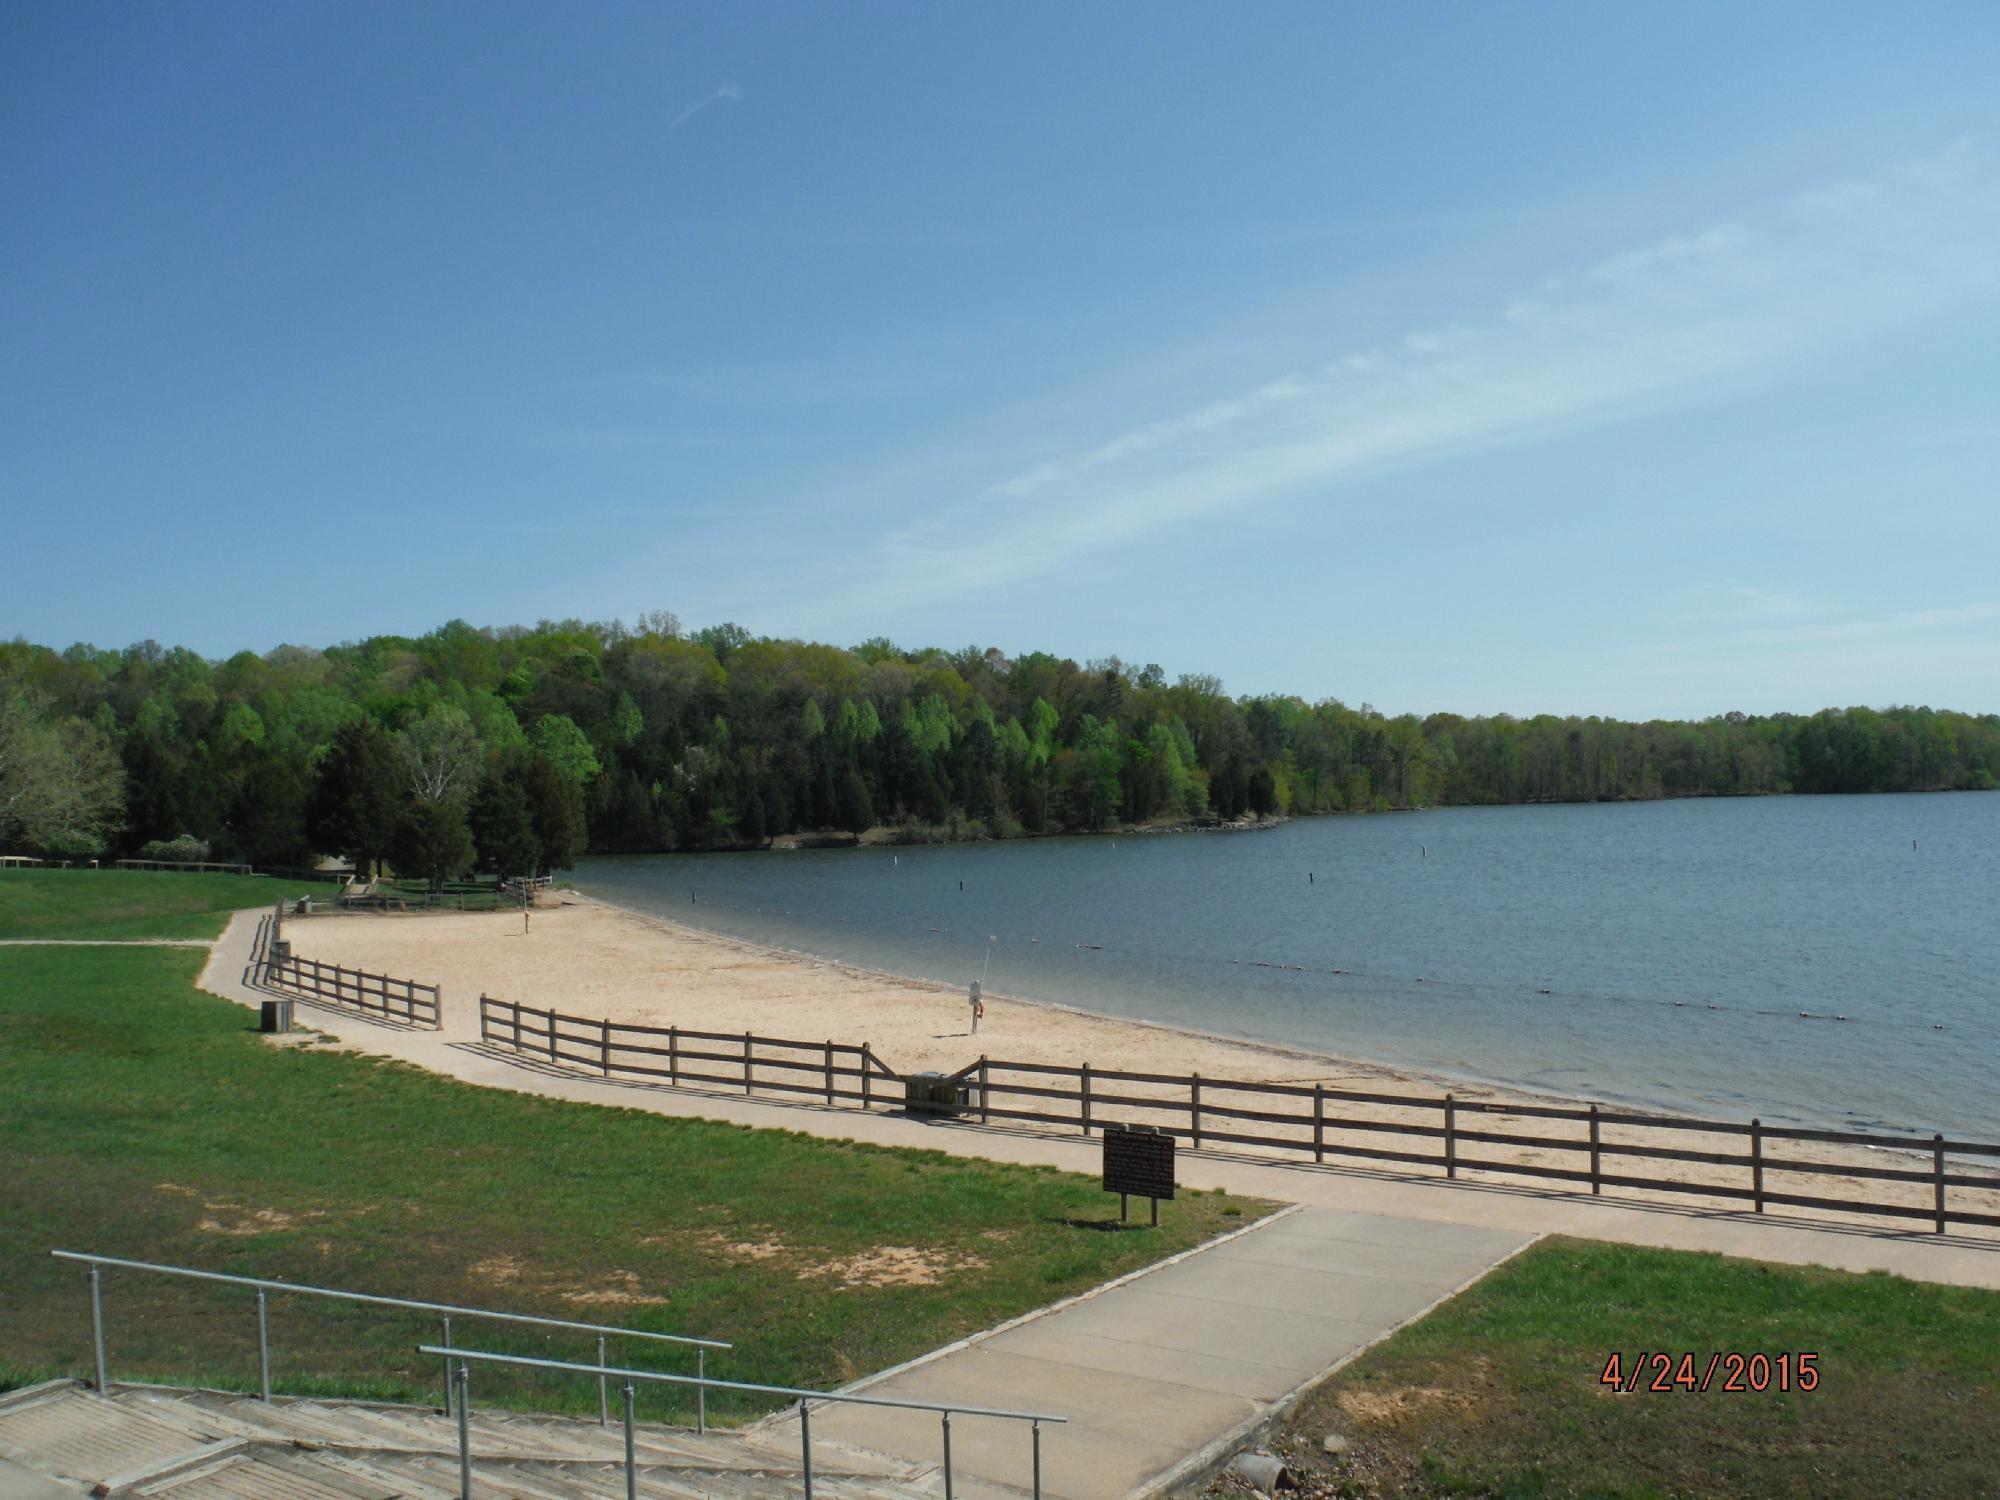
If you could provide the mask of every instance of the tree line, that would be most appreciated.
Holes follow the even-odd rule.
[[[2000,787],[2000,716],[1906,707],[1632,722],[1593,717],[1412,715],[1279,695],[1230,698],[1212,676],[1166,677],[1160,668],[981,648],[904,650],[879,637],[851,648],[758,637],[732,624],[688,632],[664,612],[627,624],[566,621],[491,630],[454,621],[422,637],[383,636],[322,649],[291,646],[212,661],[184,648],[0,645],[0,849],[63,858],[197,851],[259,865],[303,865],[327,854],[440,882],[471,870],[512,875],[569,866],[583,853],[757,847],[783,834],[891,829],[906,837],[1004,837],[1179,822],[1431,806],[1781,793],[1985,789]]]

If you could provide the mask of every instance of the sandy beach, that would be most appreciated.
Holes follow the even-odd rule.
[[[1574,1137],[1582,1124],[1507,1114],[1507,1105],[1574,1105],[1580,1102],[1485,1087],[1331,1055],[1097,1015],[1030,999],[990,993],[975,1036],[964,990],[731,939],[565,893],[535,910],[525,933],[520,912],[320,915],[286,924],[296,951],[310,958],[442,986],[447,1036],[476,1039],[481,994],[593,1020],[869,1046],[897,1072],[957,1071],[983,1056],[1028,1064],[1201,1077],[1207,1104],[1306,1113],[1311,1101],[1230,1094],[1220,1080],[1283,1083],[1438,1099],[1449,1090],[1460,1103],[1459,1130]],[[1330,1112],[1351,1120],[1433,1127],[1430,1138],[1328,1126],[1323,1137],[1331,1159],[1345,1147],[1436,1154],[1439,1110],[1343,1100]],[[1773,1170],[1767,1174],[1770,1192],[1893,1202],[1929,1212],[1931,1185]],[[1852,1144],[1784,1141],[1767,1144],[1766,1155],[1838,1167],[1930,1169],[1928,1150],[1888,1151]],[[1605,1172],[1747,1187],[1745,1169],[1664,1158],[1607,1157]],[[1744,1136],[1606,1125],[1602,1142],[1742,1155]],[[1092,1117],[1184,1124],[1187,1084],[1121,1083],[1106,1091],[1133,1100],[1179,1098],[1179,1116],[1105,1103]],[[1582,1154],[1466,1140],[1460,1156],[1575,1170],[1586,1165]],[[1231,1121],[1216,1110],[1209,1130],[1244,1130],[1310,1145],[1309,1125]],[[1953,1186],[1953,1206],[2000,1214],[2000,1191]],[[1994,1181],[2000,1169],[1992,1157],[1950,1160],[1948,1170]],[[1060,1084],[1061,1080],[1017,1074],[1009,1081]],[[1021,1105],[1062,1111],[1059,1100]]]
[[[319,916],[291,927],[301,952],[320,960],[445,986],[446,998],[468,1008],[479,994],[619,1022],[871,1045],[878,1056],[900,1072],[957,1070],[981,1055],[1069,1067],[1087,1061],[1100,1068],[1208,1077],[1438,1093],[1453,1085],[1415,1073],[1282,1046],[1227,1039],[990,992],[975,1036],[965,990],[740,941],[575,896],[534,910],[526,934],[519,912]],[[1497,1098],[1499,1093],[1457,1085],[1461,1098]]]

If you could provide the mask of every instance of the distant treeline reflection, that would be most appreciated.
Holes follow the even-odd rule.
[[[0,848],[90,857],[166,842],[256,864],[294,864],[331,852],[440,880],[474,867],[505,872],[566,864],[580,853],[742,847],[794,832],[899,826],[914,838],[1089,831],[1150,822],[1429,806],[1755,794],[1990,789],[2000,784],[2000,716],[1906,707],[1829,709],[1810,715],[1730,713],[1699,721],[1383,715],[1368,707],[1279,696],[1228,698],[1214,677],[1167,679],[1159,668],[976,648],[903,650],[880,638],[850,648],[757,638],[730,624],[687,634],[664,613],[633,626],[568,621],[492,630],[454,622],[420,638],[386,636],[323,649],[289,646],[213,662],[182,648],[0,645]]]

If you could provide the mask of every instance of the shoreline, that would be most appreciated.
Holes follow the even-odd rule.
[[[1299,1080],[1271,1079],[1263,1081],[1307,1081],[1335,1072],[1441,1094],[1561,1108],[1586,1108],[1592,1104],[1639,1114],[1691,1119],[1724,1129],[1747,1123],[1754,1113],[1770,1125],[1810,1129],[1859,1130],[1908,1137],[1912,1152],[1928,1151],[1928,1134],[1922,1126],[1873,1123],[1863,1127],[1849,1120],[1801,1112],[1798,1106],[1773,1100],[1749,1105],[1741,1119],[1720,1118],[1700,1104],[1605,1090],[1595,1093],[1552,1090],[1470,1070],[1445,1069],[1336,1052],[1320,1048],[1105,1011],[1031,995],[988,990],[987,999],[1147,1031],[1200,1044],[1243,1050],[1309,1065]],[[931,990],[942,996],[963,997],[963,989],[946,981],[904,973],[686,922],[633,907],[574,886],[563,894],[681,937],[726,943],[793,961],[828,967],[860,979]]]
[[[1474,1075],[1432,1072],[1381,1060],[1358,1057],[1259,1038],[1211,1031],[1147,1018],[1118,1015],[1045,998],[994,990],[985,992],[988,1000],[1156,1032],[1176,1039],[1246,1050],[1298,1063],[1325,1065],[1307,1071],[1306,1079],[1331,1068],[1402,1083],[1436,1084],[1439,1095],[1458,1087],[1509,1095],[1515,1102],[1563,1106],[1588,1104],[1588,1100],[1531,1090],[1503,1080],[1481,1078]],[[944,981],[893,971],[680,922],[573,888],[569,895],[676,935],[740,945],[789,960],[829,967],[861,979],[925,988],[957,999],[963,992]]]

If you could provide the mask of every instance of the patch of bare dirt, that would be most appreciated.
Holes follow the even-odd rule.
[[[487,1258],[473,1264],[469,1269],[472,1275],[496,1285],[506,1285],[519,1280],[523,1273],[523,1266],[519,1256],[509,1254]]]
[[[625,1306],[658,1304],[667,1299],[643,1291],[637,1274],[622,1270],[611,1273],[605,1280],[610,1284],[562,1292],[562,1300],[576,1306]]]
[[[841,1287],[879,1287],[936,1284],[952,1273],[983,1269],[987,1263],[975,1256],[953,1256],[945,1252],[909,1247],[883,1246],[840,1259],[821,1262],[807,1274],[816,1278],[832,1280]]]
[[[1338,1392],[1337,1403],[1350,1417],[1367,1424],[1392,1424],[1421,1413],[1440,1408],[1469,1411],[1480,1405],[1478,1389],[1448,1389],[1422,1386],[1380,1387],[1358,1385]],[[1479,1355],[1469,1363],[1468,1372],[1476,1386],[1484,1386],[1490,1374],[1490,1360]]]
[[[271,1208],[251,1209],[243,1205],[221,1200],[204,1202],[205,1217],[198,1221],[197,1228],[203,1232],[228,1237],[244,1237],[291,1228],[300,1223],[328,1217],[325,1210],[306,1210],[291,1212]]]
[[[705,1247],[722,1252],[732,1259],[765,1262],[786,1254],[787,1248],[782,1242],[774,1240],[754,1241],[730,1241],[721,1232],[710,1230],[699,1233],[696,1237]]]

